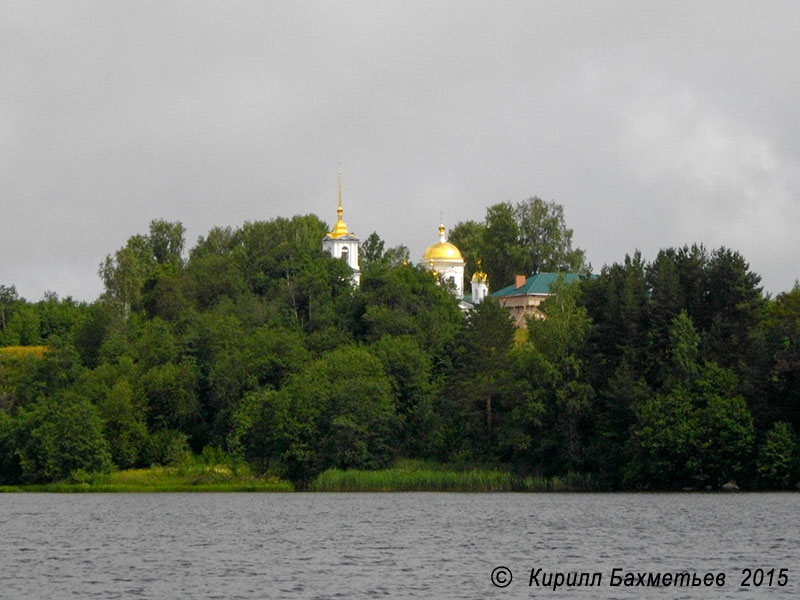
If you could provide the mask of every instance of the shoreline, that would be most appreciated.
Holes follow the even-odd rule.
[[[251,493],[332,494],[359,494],[424,493],[449,494],[565,494],[574,495],[603,494],[607,495],[626,494],[714,495],[797,494],[800,490],[741,490],[737,492],[729,492],[721,490],[614,490],[566,490],[554,491],[510,490],[426,489],[370,489],[343,491],[339,490],[299,490],[291,487],[252,485],[196,485],[155,487],[151,486],[135,486],[64,484],[37,484],[33,485],[0,486],[0,494],[136,494],[189,493]]]
[[[589,475],[572,472],[561,476],[543,477],[530,475],[524,477],[514,474],[511,470],[490,466],[446,464],[410,459],[400,459],[394,466],[378,470],[328,469],[318,474],[310,481],[295,483],[272,474],[255,475],[247,464],[236,462],[203,462],[196,458],[188,458],[182,462],[171,465],[106,472],[74,471],[69,479],[56,482],[0,485],[0,493],[305,493],[383,493],[423,492],[454,493],[646,493],[701,494],[771,492],[741,487],[731,480],[714,488],[648,489],[615,489]],[[787,492],[800,492],[800,486],[796,486]]]

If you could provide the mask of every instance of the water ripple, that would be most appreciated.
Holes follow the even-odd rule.
[[[725,571],[730,580],[724,589],[658,589],[655,598],[671,598],[790,598],[799,595],[800,533],[797,517],[800,500],[799,494],[579,494],[244,494],[18,495],[0,495],[0,598],[235,598],[243,600],[269,598],[518,598],[545,595],[527,588],[527,575],[532,567],[553,571],[601,571],[607,580],[613,567],[632,571]],[[741,568],[790,568],[790,585],[783,588],[739,588]],[[611,588],[605,585],[589,590],[547,590],[546,598],[645,598],[642,589]],[[515,575],[512,587],[493,589],[488,576],[496,565],[509,566]]]

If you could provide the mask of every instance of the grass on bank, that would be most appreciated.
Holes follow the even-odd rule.
[[[375,471],[328,469],[317,476],[306,489],[312,492],[562,492],[595,491],[599,489],[590,477],[578,474],[550,478],[536,477],[519,478],[508,471],[496,468],[443,464],[418,460],[401,459],[391,468]],[[0,486],[0,492],[36,492],[69,493],[98,492],[106,493],[161,492],[292,492],[295,488],[291,482],[272,476],[258,476],[244,463],[216,462],[206,457],[188,457],[179,464],[101,473],[74,472],[69,481],[32,485]]]
[[[320,474],[309,486],[309,491],[328,492],[434,491],[439,492],[506,492],[511,491],[556,492],[590,491],[597,488],[590,477],[578,474],[570,474],[565,477],[544,478],[540,477],[518,478],[508,471],[492,468],[466,468],[414,460],[401,460],[392,468],[374,471],[329,469]]]
[[[144,492],[289,492],[295,490],[291,482],[268,476],[259,477],[253,475],[249,468],[243,465],[207,464],[199,460],[189,459],[180,464],[169,466],[160,466],[156,465],[143,469],[133,469],[104,473],[88,473],[81,471],[73,473],[70,481],[45,484],[30,485],[0,486],[0,492],[47,492],[70,493],[92,492],[111,493]]]
[[[483,469],[473,469],[465,471],[441,470],[425,468],[396,467],[375,471],[329,469],[319,475],[309,486],[309,491],[344,492],[416,491],[495,492],[512,490],[511,481],[507,473],[495,470]]]

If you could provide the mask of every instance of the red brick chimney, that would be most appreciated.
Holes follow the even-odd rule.
[[[515,287],[517,289],[525,285],[526,281],[526,276],[521,274],[517,274],[516,276]]]

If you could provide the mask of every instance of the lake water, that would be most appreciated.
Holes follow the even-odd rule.
[[[0,598],[244,598],[567,598],[733,598],[800,598],[800,494],[451,494],[419,493],[347,494],[0,494]],[[724,587],[630,587],[610,585],[613,568],[626,573],[725,573]],[[596,587],[543,587],[545,574],[601,573]],[[745,569],[775,569],[771,588],[764,576],[759,587],[741,587]],[[489,577],[500,565],[509,569],[513,577],[506,588],[495,587]],[[785,569],[786,586],[778,586],[779,569]],[[531,569],[543,569],[529,588]],[[509,582],[507,574],[497,571],[498,583]]]

